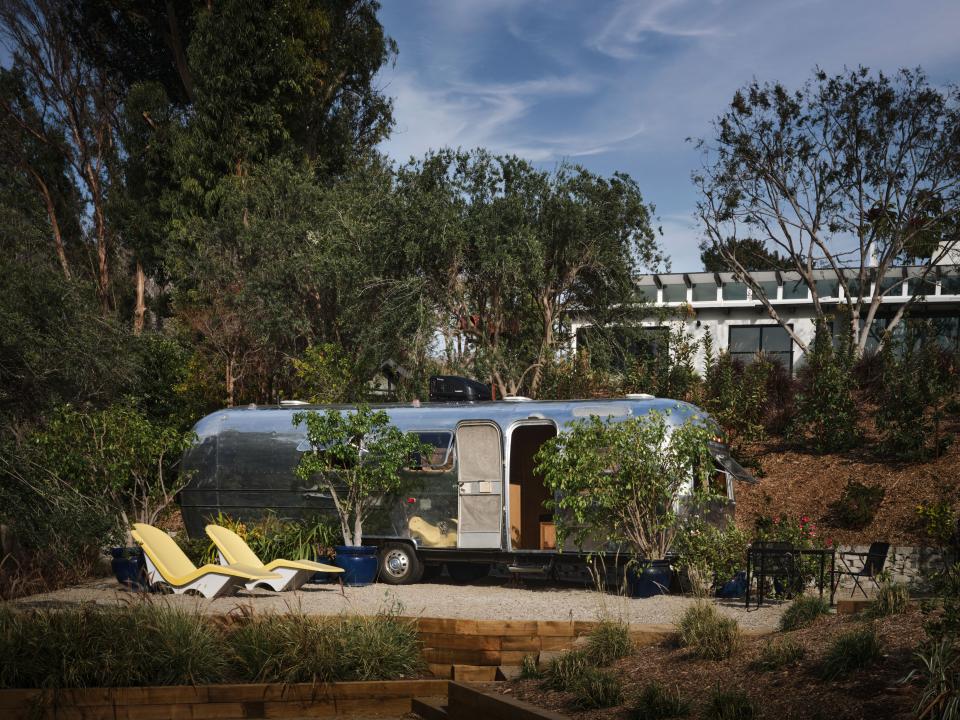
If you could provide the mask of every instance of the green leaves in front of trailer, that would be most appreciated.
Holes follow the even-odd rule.
[[[561,542],[570,536],[579,547],[588,539],[626,547],[639,557],[647,560],[662,559],[669,549],[681,524],[680,507],[691,503],[681,501],[691,490],[695,498],[709,493],[707,478],[712,467],[707,445],[710,432],[695,419],[680,426],[671,426],[666,413],[653,413],[621,422],[602,420],[596,416],[576,423],[543,446],[536,457],[538,469],[555,498],[550,503],[557,512],[558,538]]]
[[[413,458],[430,452],[431,448],[423,444],[415,433],[406,433],[391,425],[387,413],[362,405],[351,411],[343,412],[333,409],[320,413],[313,411],[297,413],[293,418],[296,425],[305,424],[311,449],[302,455],[296,474],[305,485],[318,484],[332,496],[339,517],[345,545],[361,546],[363,523],[383,498],[403,494],[415,480],[403,470],[410,466]]]

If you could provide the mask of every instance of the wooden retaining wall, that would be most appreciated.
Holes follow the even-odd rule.
[[[435,677],[472,681],[487,681],[510,675],[502,669],[519,666],[525,656],[530,655],[537,661],[544,653],[556,653],[573,648],[578,637],[589,634],[599,623],[580,621],[513,621],[418,618],[416,622],[423,647],[424,658]],[[669,625],[631,626],[631,636],[637,645],[648,645],[660,643],[674,633],[675,629]]]
[[[316,684],[259,684],[79,689],[54,691],[32,690],[0,690],[0,717],[4,720],[206,720],[240,720],[248,718],[310,718],[388,715],[400,715],[410,712],[413,698],[446,696],[448,682],[444,680],[401,680],[397,681],[347,682]]]

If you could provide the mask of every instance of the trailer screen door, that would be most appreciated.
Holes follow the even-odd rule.
[[[503,511],[502,484],[502,453],[500,433],[496,425],[488,423],[462,425],[458,427],[456,440],[459,464],[458,476],[459,516],[458,548],[500,548]]]

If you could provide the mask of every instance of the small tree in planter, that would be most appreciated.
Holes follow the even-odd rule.
[[[595,417],[575,423],[569,432],[560,434],[547,443],[537,454],[538,471],[544,476],[546,485],[554,494],[553,506],[558,510],[557,523],[558,543],[571,535],[579,546],[588,538],[626,547],[638,559],[648,561],[664,559],[682,523],[682,508],[690,505],[689,492],[694,500],[708,493],[706,481],[713,466],[707,447],[710,431],[695,419],[677,427],[669,425],[665,414],[654,412],[622,422],[613,422]]]
[[[356,547],[362,546],[363,523],[385,497],[403,493],[415,482],[409,475],[401,474],[403,469],[412,465],[412,460],[416,455],[430,452],[430,448],[422,443],[416,433],[405,433],[390,425],[387,413],[361,405],[353,412],[343,413],[337,410],[330,410],[323,414],[311,411],[298,413],[293,417],[296,425],[305,424],[311,449],[302,456],[296,474],[303,482],[313,482],[316,477],[331,494],[338,514],[345,546]]]

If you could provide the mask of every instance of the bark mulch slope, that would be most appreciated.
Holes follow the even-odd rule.
[[[758,515],[796,519],[806,515],[816,524],[818,536],[838,544],[868,544],[874,541],[885,541],[897,545],[928,545],[921,536],[916,514],[916,505],[946,499],[960,511],[960,444],[957,440],[956,427],[951,427],[954,440],[940,458],[921,463],[899,463],[878,459],[873,442],[847,453],[819,455],[799,452],[769,444],[747,448],[760,460],[764,473],[758,485],[737,484],[736,522],[745,529],[751,530]],[[885,497],[870,525],[860,530],[841,529],[831,516],[830,505],[839,499],[849,480],[884,487]]]
[[[760,717],[776,720],[871,720],[911,718],[920,692],[917,682],[905,683],[900,682],[916,665],[913,655],[922,636],[922,614],[913,607],[907,614],[881,619],[873,622],[883,649],[883,658],[870,667],[835,682],[820,679],[821,661],[838,633],[863,626],[867,621],[847,616],[827,616],[805,629],[763,637],[746,638],[742,650],[734,657],[725,661],[708,661],[693,659],[683,650],[671,645],[665,645],[639,649],[634,655],[617,662],[612,668],[621,678],[624,686],[624,703],[617,708],[583,711],[576,709],[569,693],[546,691],[538,680],[522,680],[498,684],[494,689],[573,717],[591,720],[620,720],[633,717],[630,708],[646,683],[657,681],[667,686],[678,687],[681,695],[691,706],[690,719],[700,718],[712,690],[740,688],[752,698],[760,710]],[[807,653],[796,667],[769,672],[752,669],[750,665],[768,640],[788,636],[800,642]]]

